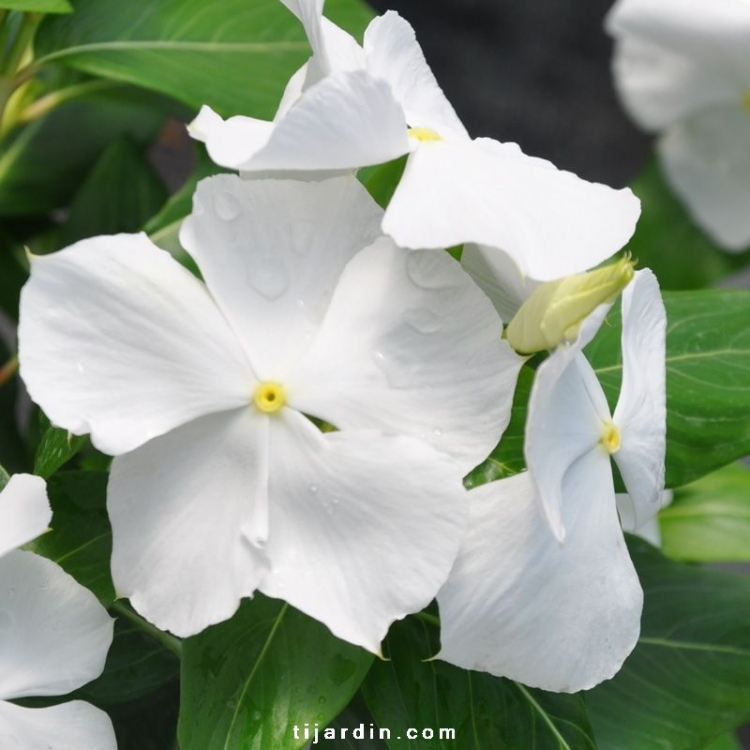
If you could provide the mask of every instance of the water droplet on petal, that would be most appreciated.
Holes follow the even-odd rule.
[[[312,221],[299,219],[290,223],[289,228],[289,234],[290,244],[294,253],[298,256],[302,257],[308,254],[312,245],[316,230],[316,224]]]
[[[443,432],[441,431],[443,430],[438,427],[434,427],[436,428],[433,428],[432,432],[434,436],[438,437],[442,436]]]
[[[441,325],[441,319],[434,313],[426,309],[414,309],[406,312],[403,316],[404,323],[411,328],[419,333],[426,334],[434,333],[440,329]]]
[[[454,285],[455,279],[454,270],[450,264],[446,264],[442,253],[428,250],[414,250],[408,252],[406,258],[406,269],[408,277],[416,287],[426,290],[437,290],[449,288]]]
[[[213,204],[214,210],[219,218],[225,221],[232,221],[242,214],[242,208],[238,199],[230,193],[220,192],[213,197]]]
[[[262,258],[251,270],[249,282],[254,289],[269,301],[274,301],[283,295],[289,287],[290,276],[283,258]]]
[[[318,491],[318,486],[315,484],[311,484],[309,488],[311,493],[316,494]]]
[[[378,368],[384,373],[389,385],[393,388],[406,388],[412,385],[414,380],[414,365],[411,366],[394,362],[380,350],[377,350],[372,353],[373,360]]]

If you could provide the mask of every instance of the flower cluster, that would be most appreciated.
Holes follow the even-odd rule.
[[[284,600],[327,625],[336,636],[377,653],[391,623],[438,600],[442,625],[441,659],[560,692],[590,687],[616,672],[638,637],[642,595],[618,522],[610,455],[618,464],[639,524],[656,515],[661,497],[665,446],[664,311],[655,279],[648,270],[636,272],[628,259],[586,274],[621,248],[633,231],[640,207],[632,192],[589,183],[523,153],[516,145],[470,138],[434,79],[408,23],[392,11],[370,23],[362,45],[322,16],[322,0],[282,0],[304,25],[314,56],[291,78],[273,123],[240,116],[224,120],[205,107],[190,128],[218,164],[240,172],[201,181],[179,239],[200,270],[200,279],[141,234],[93,237],[52,255],[32,258],[31,279],[23,291],[19,332],[21,372],[30,394],[54,423],[114,456],[107,498],[113,533],[112,575],[118,592],[154,625],[185,637],[232,616],[242,599],[257,591]],[[538,360],[526,423],[526,472],[466,492],[462,479],[494,450],[508,425],[518,372]],[[614,416],[582,351],[622,291],[622,390]],[[402,178],[388,207],[382,211],[356,178],[355,169],[408,156]],[[463,244],[461,264],[441,250]]]

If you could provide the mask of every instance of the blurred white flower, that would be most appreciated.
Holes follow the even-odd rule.
[[[665,444],[665,316],[656,281],[650,271],[640,271],[623,293],[623,376],[620,397],[613,418],[593,370],[580,352],[597,331],[610,305],[601,306],[583,325],[577,342],[559,348],[538,368],[529,404],[526,433],[527,472],[471,490],[469,529],[450,578],[438,595],[442,627],[440,658],[465,668],[486,671],[548,690],[571,692],[589,688],[614,675],[637,642],[643,594],[626,548],[617,510],[610,457],[615,458],[631,497],[637,526],[658,512],[663,488]]]
[[[45,708],[25,708],[9,702],[20,698],[64,695],[101,675],[112,638],[113,621],[93,595],[53,562],[29,552],[14,549],[44,532],[51,517],[43,479],[28,475],[14,475],[0,495],[0,746],[3,750],[80,749],[117,750],[111,721],[105,713],[83,701],[72,701]]]
[[[236,115],[225,121],[206,106],[189,128],[193,136],[205,142],[212,159],[223,166],[258,175],[286,172],[328,175],[331,170],[349,170],[381,163],[409,153],[405,172],[384,216],[383,230],[404,248],[444,248],[468,242],[480,243],[506,251],[524,275],[547,281],[593,267],[621,248],[631,236],[641,207],[629,189],[617,191],[603,185],[586,182],[571,173],[558,170],[549,162],[524,155],[517,145],[481,138],[472,140],[440,88],[416,40],[412,27],[394,11],[374,19],[366,30],[362,47],[350,36],[323,17],[321,0],[284,0],[304,24],[314,53],[310,61],[290,80],[274,123]]]
[[[159,627],[188,636],[233,615],[241,599],[257,590],[284,600],[328,625],[335,635],[376,652],[391,622],[427,605],[449,573],[464,529],[466,509],[461,477],[490,454],[507,424],[517,375],[523,361],[501,339],[502,324],[488,300],[448,254],[402,250],[380,234],[382,212],[353,177],[306,183],[219,176],[200,183],[180,240],[199,266],[205,285],[139,234],[92,238],[51,256],[34,258],[30,282],[23,290],[19,336],[21,372],[32,396],[55,423],[77,434],[89,432],[96,447],[115,455],[107,502],[113,529],[113,576],[119,594]],[[323,434],[308,416],[336,425],[338,432]]]
[[[625,108],[642,128],[659,134],[657,149],[665,176],[703,230],[718,244],[730,251],[741,251],[750,247],[750,72],[750,4],[742,0],[618,0],[606,19],[606,29],[615,38],[614,79]]]

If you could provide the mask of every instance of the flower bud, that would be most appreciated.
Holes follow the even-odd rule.
[[[569,276],[559,280],[540,284],[523,304],[506,329],[505,336],[511,346],[519,353],[529,354],[548,349],[552,349],[564,342],[573,341],[577,337],[581,323],[600,305],[613,302],[634,276],[634,264],[630,257],[625,257],[618,262],[590,272]]]

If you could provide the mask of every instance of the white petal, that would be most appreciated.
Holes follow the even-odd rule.
[[[625,108],[641,127],[650,130],[658,130],[698,111],[718,104],[735,103],[741,101],[743,93],[742,87],[738,81],[720,66],[720,58],[714,57],[708,60],[686,55],[635,37],[625,36],[616,43],[613,64],[614,81]]]
[[[750,30],[750,8],[746,0],[659,0],[618,0],[610,12],[605,23],[610,34],[617,36],[633,35],[645,40],[673,50],[691,58],[723,63],[734,68],[740,73],[750,73],[750,52],[747,41]]]
[[[617,520],[610,466],[605,456],[591,453],[572,467],[565,480],[564,522],[568,532],[564,545],[555,540],[538,512],[538,502],[530,476],[523,474],[482,486],[470,492],[470,525],[450,578],[438,595],[442,649],[437,657],[467,669],[474,669],[517,680],[527,685],[558,692],[572,692],[590,688],[615,674],[638,640],[643,595]]]
[[[234,116],[224,120],[209,107],[204,105],[197,116],[188,127],[189,134],[195,139],[205,143],[210,158],[218,165],[231,169],[238,169],[266,145],[274,131],[274,123],[245,116]],[[284,106],[288,106],[284,100],[281,101]],[[293,78],[290,83],[297,81]]]
[[[198,633],[209,625],[228,619],[236,610],[242,597],[252,595],[267,567],[262,545],[268,535],[267,500],[268,443],[267,418],[251,415],[249,409],[208,416],[184,426],[114,461],[108,489],[108,508],[113,530],[112,574],[118,595],[129,597],[134,608],[155,625],[183,637]]]
[[[333,73],[306,91],[304,95],[282,120],[278,122],[267,144],[247,162],[237,164],[238,168],[248,171],[295,170],[348,170],[389,161],[408,152],[409,144],[403,111],[394,99],[388,83],[360,71]]]
[[[93,443],[105,453],[116,454],[131,450],[148,440],[198,416],[246,404],[254,381],[240,345],[202,283],[143,235],[118,235],[86,239],[61,252],[32,259],[31,278],[22,291],[19,342],[20,371],[33,400],[40,405],[53,423],[75,434],[91,433]]]
[[[92,593],[78,583],[53,562],[29,552],[11,551],[0,560],[0,699],[66,694],[101,675],[113,632],[113,621]]]
[[[111,721],[106,713],[83,701],[74,701],[46,708],[27,708],[0,701],[0,746],[5,750],[117,750],[117,745]]]
[[[447,457],[416,439],[386,436],[372,431],[321,434],[306,418],[288,409],[280,420],[272,420],[271,485],[274,491],[271,509],[271,530],[267,550],[273,569],[261,585],[262,592],[282,599],[327,625],[336,636],[379,654],[379,644],[392,622],[427,605],[447,577],[457,552],[466,521],[466,502],[460,473]]]
[[[519,268],[509,255],[498,248],[473,244],[466,244],[461,257],[461,264],[490,299],[504,322],[508,324],[523,303],[540,283],[524,276]]]
[[[0,494],[0,556],[32,540],[44,532],[48,527],[52,514],[47,497],[45,481],[39,477],[26,474],[18,474],[13,476]]]
[[[746,178],[750,171],[750,117],[738,101],[737,106],[716,108],[699,114],[690,119],[667,130],[658,143],[658,151],[665,174],[670,184],[686,203],[694,219],[715,242],[730,251],[742,251],[750,246],[750,181]]]
[[[623,531],[635,534],[644,539],[654,546],[661,547],[662,541],[658,514],[652,516],[642,523],[638,522],[633,501],[627,493],[618,493],[616,497],[618,513]],[[673,494],[671,490],[662,491],[659,508],[667,507],[673,501]]]
[[[524,361],[501,339],[502,325],[491,304],[456,262],[443,252],[402,250],[384,239],[357,255],[345,269],[320,333],[299,366],[290,391],[290,403],[303,412],[320,417],[342,429],[375,428],[417,437],[452,455],[466,473],[483,460],[496,445],[509,420],[516,379]]]
[[[411,25],[394,11],[389,11],[372,21],[365,32],[364,49],[367,56],[367,70],[374,76],[383,79],[389,83],[396,99],[404,109],[409,126],[430,128],[443,135],[449,133],[468,137],[466,130],[445,96],[426,61]]]
[[[614,456],[634,506],[637,528],[658,512],[664,484],[664,466],[666,446],[666,373],[665,365],[666,315],[657,280],[648,268],[635,274],[635,278],[622,294],[623,325],[622,338],[623,360],[623,376],[620,396],[614,415],[614,421],[620,431],[621,446]]]
[[[360,183],[352,176],[316,183],[263,180],[244,181],[236,177],[224,175],[203,180],[196,190],[194,212],[183,224],[180,236],[183,245],[198,263],[208,286],[244,346],[247,355],[262,380],[283,379],[289,366],[303,355],[323,319],[333,291],[345,265],[356,253],[379,237],[382,212]]]
[[[565,536],[563,517],[563,486],[566,474],[580,457],[593,450],[599,450],[598,444],[602,437],[603,426],[609,419],[609,409],[603,392],[590,365],[578,351],[580,344],[559,349],[541,364],[537,370],[529,401],[526,428],[525,454],[527,465],[537,486],[545,515],[555,535],[562,541]]]
[[[524,274],[541,281],[551,280],[593,267],[621,248],[631,237],[640,211],[639,202],[629,189],[617,191],[603,185],[584,181],[571,173],[558,170],[549,162],[524,155],[515,144],[502,144],[488,139],[424,142],[409,157],[405,172],[385,215],[382,229],[402,246],[440,248],[471,242],[500,248],[510,256]]]

